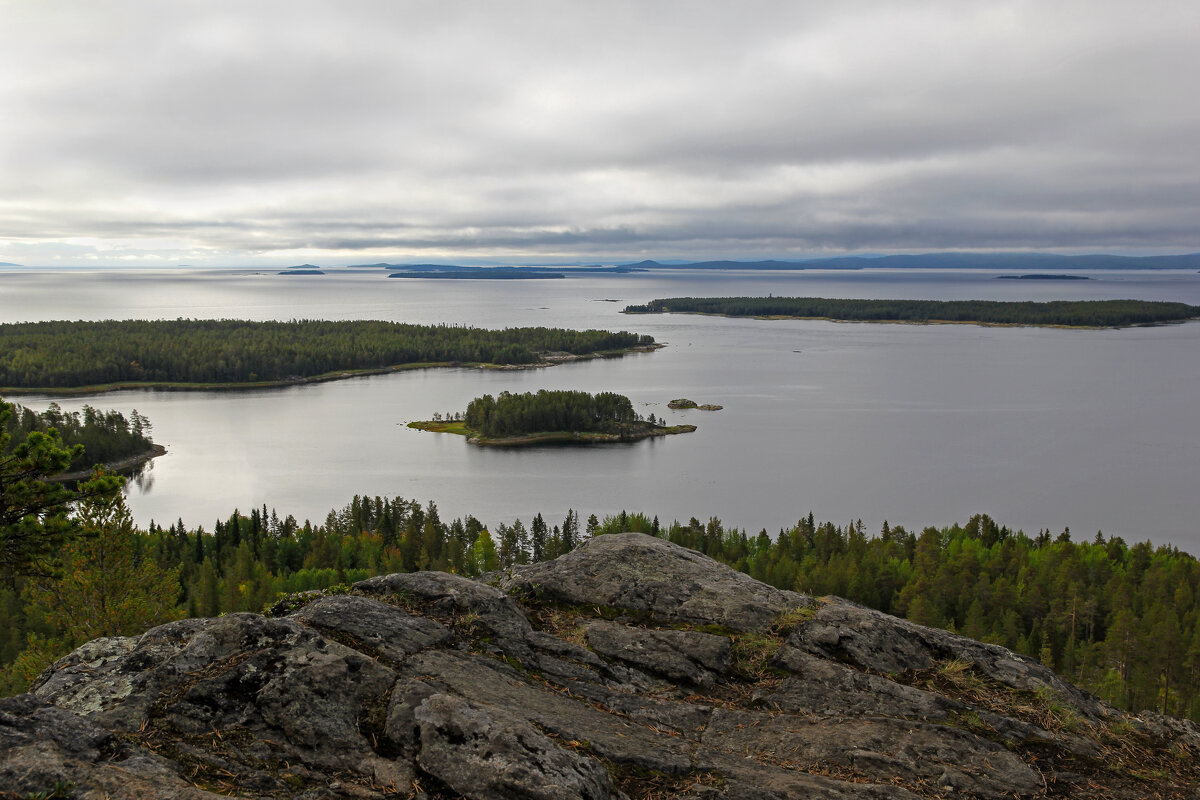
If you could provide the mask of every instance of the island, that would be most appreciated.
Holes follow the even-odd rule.
[[[545,444],[567,444],[586,445],[614,442],[630,442],[648,438],[694,432],[695,425],[666,425],[651,415],[646,419],[637,414],[628,397],[610,392],[594,394],[570,390],[541,390],[536,393],[485,395],[470,402],[465,413],[455,413],[443,417],[438,413],[433,420],[409,422],[408,427],[426,431],[464,435],[472,445],[509,447]]]
[[[999,279],[1024,280],[1044,280],[1059,281],[1082,280],[1093,280],[1088,276],[1064,274],[1048,274],[1034,273],[1036,274],[1012,275],[1001,275],[996,277]]]
[[[668,404],[669,408],[678,410],[689,409],[695,409],[707,411],[715,411],[724,409],[722,405],[712,404],[698,404],[692,400],[684,398],[672,399]]]
[[[564,273],[536,268],[517,268],[497,267],[495,268],[465,268],[453,270],[427,270],[398,272],[387,275],[391,278],[434,279],[453,280],[523,280],[560,279],[566,277]]]
[[[962,301],[868,299],[839,299],[796,297],[701,297],[654,299],[646,304],[626,306],[623,313],[632,314],[663,313],[687,313],[770,319],[812,319],[838,321],[938,324],[970,324],[996,326],[1031,326],[1097,328],[1140,326],[1180,322],[1200,318],[1200,307],[1178,302],[1128,300],[1051,301],[1047,302],[966,300]]]
[[[235,389],[280,386],[431,367],[467,367],[501,369],[522,369],[658,349],[653,337],[626,332],[535,327],[489,329],[450,325],[418,325],[379,321],[292,320],[288,322],[178,319],[174,320],[66,321],[0,324],[0,394],[56,393],[92,393],[128,388],[185,389]]]

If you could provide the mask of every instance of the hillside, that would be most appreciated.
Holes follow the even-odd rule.
[[[1170,717],[1124,714],[1066,683],[1035,661],[999,647],[900,620],[837,598],[816,598],[772,588],[683,547],[639,533],[600,535],[554,561],[514,568],[479,582],[438,571],[396,574],[361,581],[345,594],[311,593],[277,604],[273,618],[246,613],[168,623],[138,637],[95,640],[53,665],[28,694],[0,701],[0,798],[47,797],[60,786],[78,797],[212,798],[233,793],[243,797],[372,798],[393,795],[428,798],[688,798],[1193,797],[1199,785],[1200,728]]]

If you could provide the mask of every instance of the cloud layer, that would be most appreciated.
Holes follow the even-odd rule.
[[[1200,250],[1200,111],[1191,82],[1200,71],[1200,4],[1165,0],[1149,9],[1124,2],[699,3],[423,2],[12,2],[0,2],[0,257],[24,263],[348,263],[386,259],[617,260],[646,257],[795,257],[833,252],[962,249]]]

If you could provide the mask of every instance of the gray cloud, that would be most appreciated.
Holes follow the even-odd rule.
[[[103,260],[234,263],[451,257],[614,259],[641,255],[740,258],[862,251],[958,248],[1115,249],[1200,249],[1200,112],[1188,83],[1200,69],[1194,31],[1200,29],[1200,8],[1193,2],[1162,1],[1151,13],[1114,0],[1067,3],[696,3],[151,2],[0,2],[0,260],[57,263]]]

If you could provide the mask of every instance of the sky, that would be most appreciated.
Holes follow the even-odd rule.
[[[638,259],[799,258],[839,254],[981,250],[1148,253],[1200,252],[1200,3],[1111,1],[701,2],[498,2],[134,0],[0,0],[0,260],[35,266],[106,264],[121,266],[406,263],[619,263]]]

